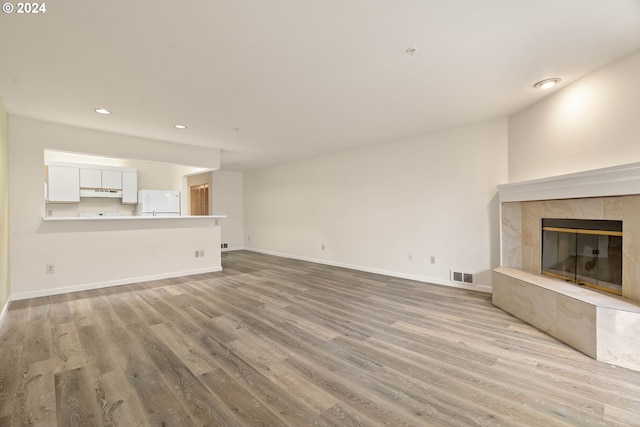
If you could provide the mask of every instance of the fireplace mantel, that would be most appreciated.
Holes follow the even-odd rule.
[[[498,186],[500,201],[505,202],[583,198],[617,196],[640,194],[640,162],[623,165],[533,180],[506,184]]]

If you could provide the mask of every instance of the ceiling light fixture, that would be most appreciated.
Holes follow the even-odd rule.
[[[95,112],[99,114],[106,115],[110,115],[111,113],[112,112],[104,108],[98,108],[94,110],[96,111]]]
[[[180,124],[176,124],[175,123],[174,128],[179,129],[186,129],[187,127],[186,125]]]
[[[534,88],[539,89],[549,89],[551,88],[561,81],[561,79],[559,78],[550,78],[538,82],[533,85]]]

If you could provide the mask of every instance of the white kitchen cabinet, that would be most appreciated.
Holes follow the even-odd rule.
[[[114,170],[108,170],[102,169],[102,187],[100,188],[107,189],[122,189],[122,172]]]
[[[138,192],[137,187],[137,172],[123,171],[122,174],[122,204],[137,204],[137,196]]]
[[[96,169],[80,168],[80,188],[102,188],[102,172],[100,169]]]
[[[48,169],[48,202],[53,202],[72,203],[80,201],[80,195],[79,191],[80,185],[80,175],[78,167],[56,166],[48,166],[47,171]]]

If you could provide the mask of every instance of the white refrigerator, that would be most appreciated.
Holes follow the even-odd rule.
[[[136,215],[141,216],[180,216],[180,192],[178,191],[150,190],[138,190],[138,202],[136,210]]]

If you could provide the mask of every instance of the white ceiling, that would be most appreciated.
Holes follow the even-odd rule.
[[[10,114],[77,126],[222,149],[223,168],[239,170],[285,162],[398,139],[505,116],[530,105],[548,94],[531,88],[535,81],[554,76],[562,77],[561,87],[612,61],[640,48],[640,0],[201,0],[179,1],[153,0],[63,0],[46,2],[46,13],[37,15],[0,14],[0,96]],[[113,110],[112,116],[100,116],[93,111],[100,106]],[[185,123],[188,130],[173,129],[174,123]],[[417,49],[413,56],[405,52],[410,46]]]

